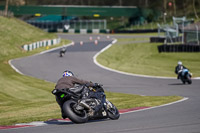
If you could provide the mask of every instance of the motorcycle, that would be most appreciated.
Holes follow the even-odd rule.
[[[62,48],[59,53],[60,53],[60,57],[63,57],[65,55],[66,49],[67,48]]]
[[[189,83],[187,84],[192,84],[192,80],[191,79],[192,75],[189,71],[188,69],[183,69],[178,72],[179,73],[179,77],[184,85],[187,81]]]
[[[118,110],[114,104],[113,104],[105,98],[104,89],[103,91],[102,85],[100,85],[96,87],[91,87],[89,88],[85,86],[79,86],[74,88],[64,89],[55,89],[51,92],[55,95],[60,99],[62,104],[61,108],[65,116],[66,115],[72,122],[77,123],[85,123],[89,120],[94,119],[98,119],[109,118],[113,120],[115,120],[119,119],[120,115]],[[82,96],[82,92],[85,88],[86,89],[88,90],[87,95],[88,95],[87,99],[84,100],[84,103],[82,99],[81,101]],[[90,94],[95,94],[103,96],[105,100],[104,101],[99,98],[93,96]],[[97,112],[93,110],[95,109],[94,108],[98,106],[98,108],[100,104],[101,105]]]

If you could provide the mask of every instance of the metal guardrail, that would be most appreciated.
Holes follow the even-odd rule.
[[[61,40],[62,39],[58,38],[56,39],[46,40],[35,42],[30,44],[26,44],[21,47],[26,51],[31,51],[40,47],[46,47],[54,45],[59,44]]]
[[[99,32],[97,31],[98,29],[100,33],[102,31],[107,32],[107,21],[105,20],[71,20],[53,21],[43,21],[31,20],[26,21],[26,22],[34,26],[49,32],[70,32],[79,33],[84,30],[88,33]]]

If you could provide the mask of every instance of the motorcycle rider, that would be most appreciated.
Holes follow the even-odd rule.
[[[181,61],[178,61],[178,64],[175,68],[175,72],[177,75],[177,79],[181,78],[180,77],[180,75],[183,69],[187,69],[182,63]]]
[[[60,51],[60,57],[64,56],[61,54],[65,54],[66,50],[67,49],[63,46],[61,50]]]
[[[88,95],[87,92],[88,94],[88,87],[97,87],[100,84],[96,83],[94,85],[94,83],[87,81],[76,78],[72,72],[68,70],[67,70],[63,72],[63,77],[58,80],[56,85],[55,88],[56,89],[61,89],[74,88],[76,84],[77,86],[77,84],[80,85],[86,85],[87,87],[83,89],[85,90],[82,91],[82,99],[83,103],[85,98],[86,99]],[[64,114],[62,110],[62,105],[63,103],[58,99],[60,98],[56,97],[56,100],[59,105],[61,108],[62,116],[64,119],[67,118]],[[97,108],[93,110],[95,110],[95,112],[100,108]],[[97,95],[98,97],[100,96],[98,95]],[[96,96],[95,94],[94,96]]]

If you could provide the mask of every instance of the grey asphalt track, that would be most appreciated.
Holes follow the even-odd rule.
[[[63,71],[67,69],[72,71],[80,78],[103,84],[106,91],[119,92],[143,95],[158,96],[178,95],[179,96],[188,97],[189,99],[185,101],[171,105],[138,112],[130,113],[121,115],[120,119],[115,121],[111,120],[95,121],[89,122],[85,124],[62,123],[50,124],[46,126],[23,128],[16,129],[0,130],[0,132],[7,133],[73,133],[200,133],[200,81],[198,80],[193,80],[193,85],[183,85],[179,80],[173,79],[164,79],[129,76],[105,70],[97,66],[93,62],[93,56],[103,48],[112,42],[112,39],[107,39],[105,35],[100,35],[101,38],[98,45],[94,45],[94,39],[96,39],[98,35],[77,35],[59,34],[60,37],[76,41],[75,45],[67,48],[67,51],[63,58],[59,58],[59,50],[52,51],[44,54],[13,60],[12,63],[17,69],[26,75],[29,75],[37,78],[55,82],[59,79]],[[90,36],[93,36],[93,41],[88,40]],[[81,47],[80,41],[85,42]],[[117,38],[122,36],[113,36]]]

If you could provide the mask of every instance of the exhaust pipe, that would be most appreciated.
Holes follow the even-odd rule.
[[[79,104],[87,109],[91,110],[92,109],[89,105],[82,101],[79,103]]]

